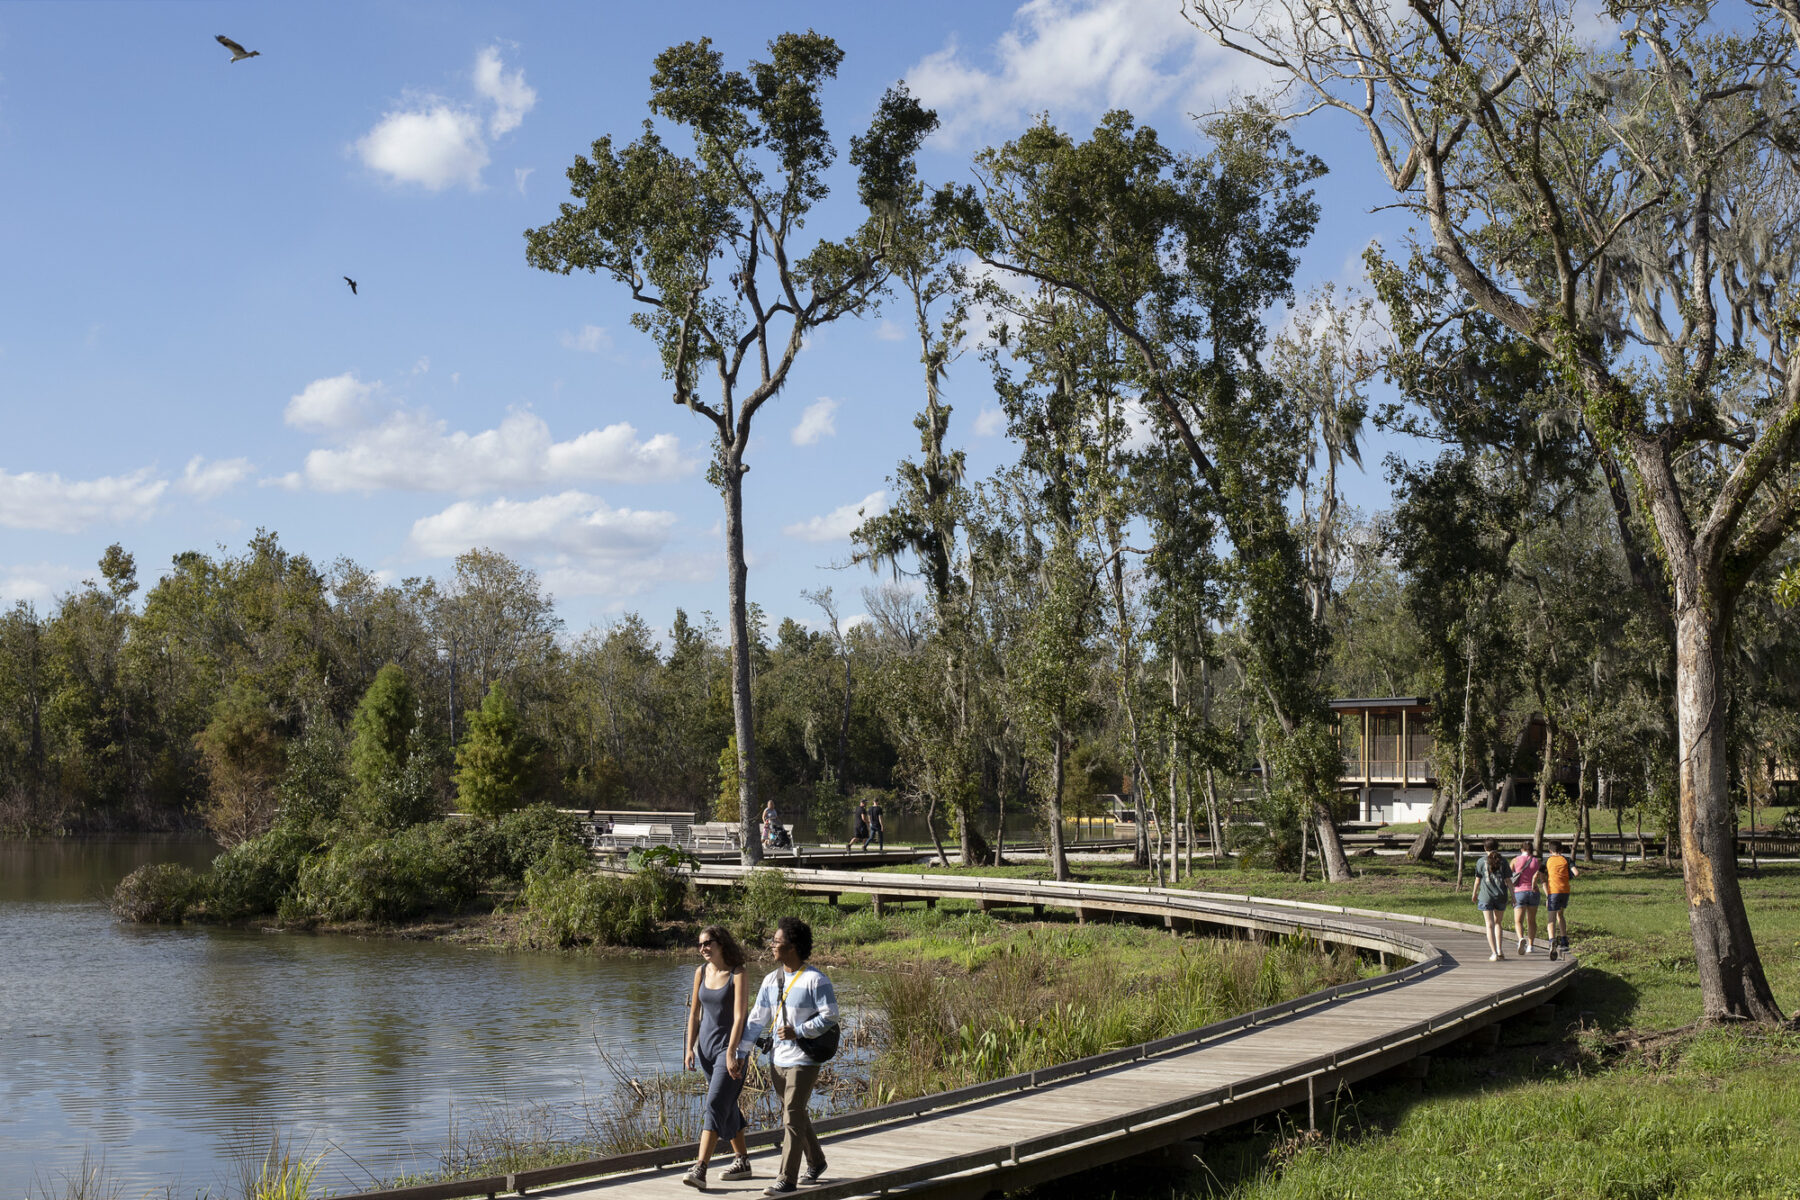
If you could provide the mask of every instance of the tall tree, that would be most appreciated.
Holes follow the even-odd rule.
[[[802,228],[829,191],[825,174],[837,155],[824,121],[821,93],[844,57],[833,39],[810,32],[784,34],[770,43],[767,61],[752,61],[747,72],[727,70],[707,38],[670,48],[656,58],[650,109],[693,141],[695,158],[678,155],[647,122],[643,136],[620,150],[605,136],[567,172],[577,204],[564,203],[557,221],[527,232],[527,261],[543,270],[601,272],[626,286],[642,309],[632,321],[656,340],[676,403],[705,418],[714,428],[714,460],[708,477],[724,497],[734,720],[739,758],[740,810],[746,863],[759,860],[757,786],[743,523],[743,478],[753,418],[784,386],[810,331],[869,308],[885,280],[884,257],[892,246],[894,220],[916,151],[937,120],[900,87],[888,91],[867,131],[852,140],[851,162],[859,168],[859,196],[869,219],[847,239],[803,244]],[[703,399],[701,373],[712,368],[717,399]]]
[[[1110,113],[1084,143],[1043,122],[1012,143],[977,156],[982,189],[940,195],[940,205],[959,214],[960,237],[977,259],[998,272],[1062,289],[1100,314],[1129,350],[1127,382],[1145,405],[1157,434],[1181,445],[1216,508],[1242,568],[1251,665],[1261,696],[1283,737],[1328,722],[1316,670],[1322,643],[1305,603],[1303,552],[1284,507],[1302,440],[1279,387],[1262,365],[1267,307],[1290,296],[1298,249],[1309,238],[1319,210],[1309,186],[1324,170],[1318,159],[1298,151],[1267,113],[1250,107],[1208,123],[1214,148],[1202,157],[1178,154],[1123,112]],[[1328,805],[1336,791],[1333,777],[1306,781],[1321,837],[1337,845]],[[1332,866],[1347,876],[1348,867],[1337,847]]]
[[[1603,54],[1578,40],[1574,6],[1557,0],[1476,0],[1399,8],[1346,0],[1322,23],[1308,3],[1248,6],[1236,0],[1185,0],[1184,10],[1223,41],[1276,69],[1315,105],[1337,108],[1362,124],[1380,169],[1472,306],[1539,348],[1568,383],[1605,472],[1635,582],[1663,598],[1674,645],[1680,841],[1690,920],[1706,1016],[1716,1019],[1782,1020],[1759,959],[1737,879],[1735,807],[1729,789],[1724,671],[1737,599],[1800,522],[1800,362],[1792,355],[1791,304],[1800,270],[1800,179],[1792,130],[1800,13],[1789,0],[1737,9],[1646,2],[1612,7],[1620,49]]]

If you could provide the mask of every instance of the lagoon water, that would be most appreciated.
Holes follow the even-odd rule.
[[[466,1128],[502,1106],[559,1105],[610,1095],[614,1080],[596,1045],[617,1062],[653,1071],[679,1067],[680,1025],[693,964],[679,959],[513,954],[430,943],[195,927],[145,928],[115,923],[104,902],[115,882],[144,861],[207,863],[216,849],[201,841],[136,839],[0,842],[0,1197],[60,1195],[82,1162],[101,1160],[127,1200],[173,1185],[172,1197],[236,1192],[239,1161],[276,1131],[307,1158],[322,1158],[319,1184],[343,1192],[409,1171],[437,1170],[453,1125]]]

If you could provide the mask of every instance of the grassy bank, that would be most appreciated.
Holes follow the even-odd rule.
[[[1371,1197],[1683,1197],[1796,1196],[1800,1185],[1800,1036],[1784,1031],[1698,1028],[1701,1006],[1679,870],[1634,862],[1624,872],[1613,862],[1584,867],[1570,912],[1571,939],[1583,966],[1549,1021],[1523,1018],[1508,1025],[1494,1050],[1456,1049],[1437,1055],[1425,1084],[1361,1085],[1342,1096],[1320,1137],[1307,1136],[1291,1119],[1272,1119],[1209,1138],[1194,1162],[1116,1168],[1042,1189],[1033,1200],[1076,1193],[1125,1200],[1228,1197],[1234,1200]],[[1357,858],[1355,881],[1335,885],[1231,866],[1205,867],[1191,885],[1200,890],[1248,893],[1471,920],[1475,913],[1449,862],[1417,866],[1387,859]],[[1742,879],[1766,972],[1778,998],[1791,1007],[1800,1001],[1800,864],[1779,863]],[[1096,882],[1143,882],[1142,872],[1081,864],[1077,873]],[[1026,864],[1005,873],[1031,876],[1044,868]]]

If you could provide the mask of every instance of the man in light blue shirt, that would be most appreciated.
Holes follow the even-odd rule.
[[[807,923],[792,916],[780,918],[769,946],[779,966],[764,978],[739,1045],[752,1045],[765,1029],[774,1031],[771,1064],[782,1098],[784,1136],[776,1181],[764,1193],[776,1197],[821,1182],[827,1164],[806,1109],[822,1064],[802,1051],[797,1039],[819,1037],[840,1020],[832,983],[819,969],[805,965],[812,948],[812,933]],[[800,1158],[807,1160],[806,1172],[800,1173]]]

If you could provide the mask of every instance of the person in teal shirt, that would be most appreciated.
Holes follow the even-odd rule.
[[[1471,898],[1483,915],[1486,938],[1490,951],[1489,962],[1498,961],[1504,958],[1502,916],[1508,900],[1512,882],[1511,871],[1506,859],[1502,856],[1497,839],[1489,838],[1484,843],[1484,855],[1477,860],[1475,881]]]

